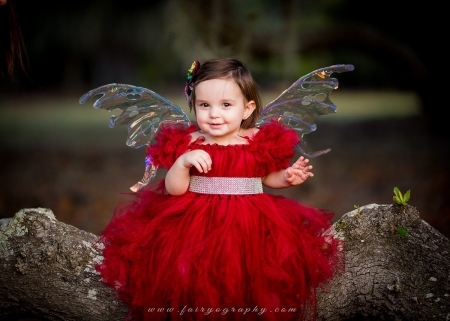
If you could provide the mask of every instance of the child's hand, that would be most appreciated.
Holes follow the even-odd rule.
[[[200,172],[206,173],[211,170],[212,161],[210,155],[206,152],[202,150],[192,150],[194,151],[189,151],[184,154],[177,159],[184,167],[189,168],[193,166]]]
[[[307,166],[309,160],[304,158],[302,155],[292,166],[286,169],[283,176],[286,182],[287,183],[291,185],[297,185],[302,183],[308,179],[309,177],[313,177],[314,175],[311,171],[312,167],[311,165]]]

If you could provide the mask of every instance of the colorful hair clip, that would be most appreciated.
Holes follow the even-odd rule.
[[[193,85],[192,80],[194,75],[198,70],[200,68],[200,64],[199,61],[195,60],[192,64],[189,70],[188,69],[186,85],[184,90],[185,92],[185,97],[190,109],[191,111],[193,107],[193,106],[191,102],[191,94],[193,90]]]

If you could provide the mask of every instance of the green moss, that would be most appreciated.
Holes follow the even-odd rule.
[[[336,223],[335,228],[336,232],[342,232],[344,228],[348,225],[342,221],[344,221],[343,218],[340,218]]]

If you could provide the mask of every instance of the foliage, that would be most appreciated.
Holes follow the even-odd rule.
[[[410,198],[410,190],[409,190],[403,195],[397,187],[394,187],[394,194],[393,199],[396,204],[402,205],[406,205]]]
[[[354,205],[354,208],[358,210],[358,212],[356,216],[358,218],[361,216],[360,207],[359,205]]]
[[[398,233],[404,237],[406,237],[408,234],[407,230],[405,228],[399,227],[398,226],[397,231]]]

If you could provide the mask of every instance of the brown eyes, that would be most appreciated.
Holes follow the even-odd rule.
[[[210,105],[206,103],[201,103],[199,106],[204,108],[209,107],[210,107]],[[229,103],[223,103],[223,107],[229,107],[232,105]]]

